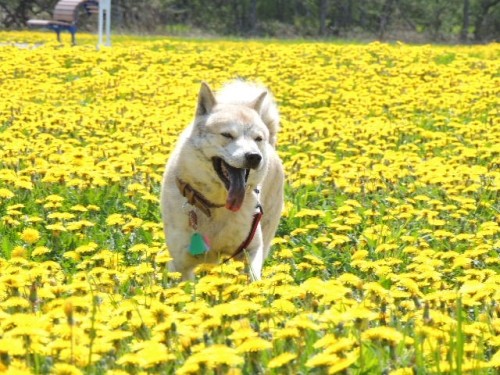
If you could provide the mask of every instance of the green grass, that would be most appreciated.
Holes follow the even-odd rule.
[[[254,373],[439,374],[495,374],[499,365],[499,283],[498,126],[494,93],[498,46],[433,47],[265,41],[206,41],[116,36],[113,48],[95,52],[93,37],[82,36],[82,45],[73,48],[47,45],[31,51],[0,46],[2,93],[0,134],[0,371],[47,373],[123,374],[162,373]],[[285,208],[270,257],[266,260],[263,281],[251,282],[245,265],[236,262],[199,270],[195,281],[184,283],[165,269],[168,254],[164,240],[158,200],[164,164],[181,129],[191,120],[200,78],[219,84],[237,75],[268,83],[279,102],[283,119],[278,148],[286,170]],[[41,40],[50,35],[1,33],[0,39]],[[292,355],[280,367],[275,360],[281,355]]]

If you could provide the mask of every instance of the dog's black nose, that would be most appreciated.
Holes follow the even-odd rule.
[[[252,169],[256,169],[259,165],[262,159],[262,156],[258,153],[248,153],[245,155],[248,167]]]

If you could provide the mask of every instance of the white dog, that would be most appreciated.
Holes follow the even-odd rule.
[[[173,259],[169,264],[169,270],[181,272],[183,279],[193,279],[193,268],[202,263],[216,263],[225,258],[244,259],[245,252],[250,259],[251,273],[254,279],[260,279],[263,262],[269,252],[269,248],[277,228],[283,205],[283,190],[284,176],[281,162],[275,150],[276,137],[279,127],[279,117],[277,108],[271,95],[266,88],[241,81],[228,83],[216,96],[205,82],[201,84],[194,121],[182,134],[167,163],[162,186],[161,205],[168,248]]]

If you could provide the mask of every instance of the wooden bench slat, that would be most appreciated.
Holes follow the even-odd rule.
[[[70,5],[58,4],[60,5],[56,5],[55,10],[63,9],[68,10],[73,10],[73,11],[77,9],[78,7],[78,5],[74,6],[75,5]]]
[[[26,23],[31,26],[41,26],[39,27],[52,25],[65,26],[72,26],[71,23],[61,21],[53,20],[30,20]]]
[[[47,20],[38,20],[32,19],[34,20],[28,20],[27,23],[28,25],[33,26],[44,26],[48,25],[51,21]]]

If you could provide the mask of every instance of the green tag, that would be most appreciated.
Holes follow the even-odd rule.
[[[209,250],[209,247],[205,240],[201,234],[197,232],[195,232],[191,237],[191,241],[189,247],[189,251],[192,256],[201,255],[205,253]]]

